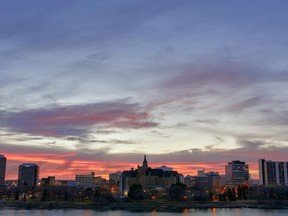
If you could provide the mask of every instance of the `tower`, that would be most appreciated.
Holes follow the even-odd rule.
[[[288,162],[272,161],[271,160],[259,159],[258,161],[259,175],[260,185],[269,186],[287,186],[288,184]]]
[[[238,185],[246,183],[249,179],[249,166],[245,164],[246,163],[238,160],[237,161],[233,161],[228,163],[225,167],[226,178],[228,179],[230,185]]]
[[[31,164],[25,163],[19,166],[18,179],[18,185],[21,185],[34,186],[37,184],[39,176],[39,166],[35,164]]]
[[[4,155],[0,155],[0,185],[4,185],[5,181],[6,165],[6,157]]]
[[[148,163],[146,157],[146,155],[144,155],[144,158],[142,166],[146,168],[147,170],[148,166]]]
[[[146,157],[146,155],[144,155],[144,159],[142,165],[143,166],[138,166],[138,175],[140,180],[140,184],[145,185],[145,181],[146,171],[148,168],[148,163]]]

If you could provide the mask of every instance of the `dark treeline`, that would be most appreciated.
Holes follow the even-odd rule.
[[[131,185],[127,195],[127,197],[116,195],[118,193],[112,193],[109,187],[98,187],[90,188],[76,187],[60,186],[30,187],[26,186],[5,188],[0,188],[0,200],[12,200],[24,202],[28,200],[31,201],[35,200],[44,202],[47,201],[82,202],[105,202],[112,203],[121,200],[121,202],[126,201],[132,201],[155,200],[162,201],[192,201],[201,203],[210,201],[217,202],[235,202],[243,200],[247,201],[252,200],[259,203],[272,203],[279,204],[288,201],[288,186],[275,187],[251,186],[253,187],[243,186],[222,188],[217,190],[207,190],[200,188],[187,187],[185,184],[177,183],[178,184],[173,184],[165,190],[151,189],[144,188],[140,185]]]

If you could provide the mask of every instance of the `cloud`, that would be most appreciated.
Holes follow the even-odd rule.
[[[117,101],[107,102],[93,104],[80,105],[51,108],[46,108],[16,112],[7,112],[1,114],[1,127],[4,127],[16,132],[38,135],[55,137],[68,136],[82,136],[86,134],[90,126],[99,126],[99,128],[108,128],[135,129],[151,127],[156,127],[158,124],[154,122],[148,112],[143,109],[140,104],[134,103],[130,103],[126,100],[121,100]]]
[[[196,123],[201,123],[211,125],[215,125],[220,123],[220,121],[216,119],[200,119],[192,121]]]
[[[128,170],[132,167],[136,168],[138,164],[142,164],[143,154],[135,153],[113,154],[109,153],[109,149],[87,150],[83,149],[69,150],[59,147],[59,148],[38,146],[33,148],[26,146],[1,144],[1,154],[7,155],[8,163],[8,168],[7,170],[9,178],[16,178],[17,174],[17,169],[20,164],[26,162],[31,162],[39,164],[41,172],[39,176],[44,177],[51,175],[55,175],[57,179],[73,179],[75,174],[84,173],[95,171],[96,175],[101,175],[105,177],[110,173],[118,171]],[[203,168],[207,171],[217,171],[224,175],[224,167],[229,161],[236,160],[244,161],[250,166],[250,170],[254,178],[258,176],[257,160],[262,158],[279,161],[286,161],[288,150],[287,146],[272,143],[268,141],[257,139],[238,139],[238,147],[230,150],[217,148],[217,144],[203,149],[190,149],[161,154],[151,154],[147,155],[148,161],[150,166],[155,168],[164,165],[171,167],[185,175],[196,174],[196,171]]]

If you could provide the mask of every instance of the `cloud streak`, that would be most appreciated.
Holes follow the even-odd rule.
[[[90,126],[96,126],[108,128],[134,129],[156,127],[158,124],[154,122],[148,112],[141,108],[140,104],[134,103],[130,103],[126,100],[119,100],[121,101],[106,102],[95,104],[80,105],[42,109],[24,111],[15,113],[7,112],[1,114],[1,126],[17,132],[37,135],[57,137],[66,136],[82,136],[86,134]]]

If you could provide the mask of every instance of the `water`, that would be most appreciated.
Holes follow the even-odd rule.
[[[75,209],[69,210],[22,210],[4,209],[0,210],[0,215],[3,216],[245,216],[249,215],[258,216],[288,216],[288,210],[267,210],[259,209],[237,208],[233,209],[223,208],[218,209],[214,208],[212,209],[187,209],[182,212],[178,213],[170,212],[157,212],[153,211],[151,212],[139,213],[124,211],[105,211],[101,212],[93,210],[73,210]]]

